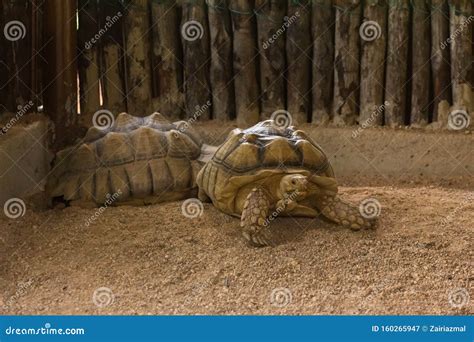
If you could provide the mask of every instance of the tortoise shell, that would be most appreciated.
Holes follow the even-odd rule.
[[[334,173],[327,157],[320,146],[310,139],[304,132],[293,127],[281,127],[273,120],[267,120],[245,130],[236,129],[232,131],[227,139],[218,149],[211,160],[203,168],[198,175],[198,184],[201,190],[211,199],[215,206],[227,213],[235,213],[234,201],[240,188],[249,185],[276,174],[300,173],[306,175],[316,175],[334,179]]]
[[[142,118],[121,113],[109,129],[101,129],[94,127],[90,128],[82,142],[77,145],[58,152],[52,174],[48,181],[49,192],[52,197],[60,197],[79,205],[86,203],[104,204],[112,197],[117,202],[132,202],[142,204],[186,198],[196,191],[195,176],[200,168],[193,163],[201,154],[202,141],[190,127],[183,128],[187,124],[183,121],[172,123],[158,113]]]

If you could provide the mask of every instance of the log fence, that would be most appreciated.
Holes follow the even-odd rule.
[[[236,120],[238,125],[247,126],[269,117],[277,110],[287,110],[295,124],[310,122],[315,124],[411,126],[420,127],[440,121],[439,105],[446,102],[464,110],[473,110],[474,64],[474,0],[182,0],[178,1],[160,0],[0,0],[2,34],[0,38],[0,112],[15,112],[31,100],[35,103],[30,112],[41,106],[57,125],[58,136],[65,136],[61,144],[83,133],[84,129],[92,125],[94,113],[101,108],[117,114],[123,110],[141,117],[157,110],[173,119]],[[16,23],[20,39],[7,30]]]

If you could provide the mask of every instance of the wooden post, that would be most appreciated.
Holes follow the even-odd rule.
[[[7,112],[9,108],[13,108],[13,97],[10,93],[9,81],[9,72],[7,54],[7,50],[8,42],[4,34],[0,34],[0,116],[3,112]],[[3,1],[0,1],[0,27],[4,28],[8,20],[6,17],[6,10],[4,10],[4,6]]]
[[[3,68],[7,69],[6,82],[2,83],[0,87],[6,87],[8,96],[6,103],[9,111],[16,112],[21,109],[29,102],[33,100],[34,96],[32,92],[32,57],[32,40],[34,32],[31,26],[31,4],[28,0],[12,1],[3,0],[3,6],[2,11],[4,19],[0,34],[3,36],[1,49],[5,51]]]
[[[154,92],[153,109],[172,119],[179,119],[183,117],[184,109],[184,96],[182,90],[183,76],[181,42],[177,37],[181,34],[180,30],[179,15],[180,8],[174,1],[152,1],[152,23],[153,45],[152,51],[153,57],[153,70]]]
[[[76,54],[77,43],[76,30],[76,0],[50,0],[45,3],[44,16],[49,19],[44,21],[44,57],[48,62],[44,70],[43,79],[44,110],[50,117],[55,125],[55,140],[54,147],[57,149],[73,143],[78,138],[84,136],[85,130],[77,129],[77,75]]]
[[[260,53],[261,114],[262,118],[269,118],[272,113],[277,110],[285,109],[285,80],[284,76],[285,66],[285,32],[286,28],[283,21],[286,11],[286,5],[284,1],[278,0],[256,0],[255,6],[257,17],[258,46]]]
[[[385,108],[385,124],[394,127],[404,125],[407,114],[407,83],[408,67],[410,12],[410,0],[401,0],[389,3],[388,28],[388,41],[386,69],[385,92],[385,100],[388,104]]]
[[[204,0],[185,0],[183,4],[183,12],[180,30],[183,49],[184,77],[184,84],[185,104],[187,117],[191,118],[210,119],[211,115],[210,102],[211,98],[209,80],[209,58],[210,54],[209,47],[209,32]]]
[[[335,54],[334,95],[333,110],[334,123],[337,125],[352,125],[356,123],[358,106],[359,70],[359,63],[358,58],[360,51],[360,38],[359,33],[361,9],[360,0],[337,0],[336,5]]]
[[[79,90],[80,98],[80,114],[79,121],[80,125],[88,128],[93,125],[93,114],[100,109],[100,102],[99,98],[100,94],[99,69],[99,44],[100,37],[98,36],[99,30],[99,24],[98,5],[96,0],[78,0],[78,7],[79,26],[78,35],[78,49],[79,53],[78,60],[80,86]]]
[[[412,59],[411,82],[411,118],[410,122],[412,126],[419,127],[428,124],[429,114],[430,70],[430,34],[429,7],[425,1],[422,1],[412,2],[413,9],[412,22]]]
[[[100,0],[99,5],[100,28],[106,27],[108,29],[101,38],[100,50],[100,72],[102,88],[103,103],[103,107],[116,115],[122,112],[126,111],[125,92],[125,68],[123,58],[123,17],[125,12],[121,2],[113,2],[105,0]]]
[[[257,69],[256,65],[258,58],[258,53],[253,8],[250,0],[235,0],[230,3],[230,7],[232,15],[233,29],[234,34],[233,39],[235,86],[237,124],[241,127],[247,127],[259,122],[259,106],[258,102],[259,90],[259,85],[257,77]]]
[[[150,51],[148,16],[148,0],[128,0],[126,5],[127,11],[125,18],[125,37],[126,71],[127,77],[126,81],[127,101],[127,107],[129,114],[137,116],[145,116],[151,114],[151,83]]]
[[[362,45],[361,74],[360,105],[360,110],[359,123],[363,123],[365,126],[380,125],[383,123],[384,101],[384,82],[386,46],[387,33],[386,31],[387,11],[386,0],[366,0],[364,3],[364,19],[359,29]]]
[[[210,75],[210,80],[212,91],[212,111],[214,119],[223,120],[228,120],[235,117],[235,105],[232,60],[232,28],[230,12],[228,9],[228,0],[208,0],[208,14],[210,37],[211,58]]]
[[[329,122],[331,110],[333,82],[334,48],[333,32],[335,27],[334,14],[332,8],[332,0],[320,0],[313,3],[312,17],[313,51],[313,59],[312,72],[313,76],[312,83],[312,123],[325,124]]]
[[[42,99],[41,70],[38,55],[43,46],[43,24],[44,2],[36,0],[31,0],[31,23],[32,37],[31,56],[33,56],[31,63],[31,73],[32,81],[31,79],[34,108],[35,112],[41,103],[43,103]]]
[[[449,19],[448,0],[432,0],[431,13],[431,65],[433,84],[432,83],[433,103],[433,114],[432,121],[435,122],[438,118],[438,105],[441,101],[446,100],[450,103],[452,102],[451,97],[450,61],[450,49],[448,40],[450,35],[449,28]]]
[[[469,86],[469,81],[471,70],[473,67],[472,55],[473,57],[471,38],[472,40],[472,17],[469,21],[470,16],[474,16],[473,10],[474,6],[470,0],[457,0],[450,2],[450,19],[451,35],[452,39],[450,40],[451,46],[451,71],[453,98],[453,102],[456,107],[465,109],[469,107],[470,102],[474,102],[472,98],[472,90]]]
[[[307,0],[288,0],[288,8],[286,25],[288,25],[287,32],[287,43],[286,43],[288,67],[287,68],[287,108],[293,119],[293,124],[298,125],[309,121],[311,88],[312,53],[311,36],[311,1]]]

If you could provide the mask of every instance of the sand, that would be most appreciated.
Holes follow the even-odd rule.
[[[397,187],[379,186],[354,186],[341,188],[342,197],[354,201],[373,196],[382,204],[382,211],[376,231],[352,232],[321,219],[281,218],[271,223],[276,247],[256,248],[248,246],[241,237],[238,219],[224,215],[209,204],[204,204],[202,215],[194,219],[183,216],[181,208],[183,201],[143,207],[109,207],[87,226],[86,221],[98,210],[71,207],[40,212],[28,211],[19,219],[0,218],[0,314],[287,314],[473,314],[474,280],[473,268],[474,206],[467,189],[456,189],[440,186],[402,185]]]

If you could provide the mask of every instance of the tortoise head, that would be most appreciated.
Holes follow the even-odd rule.
[[[280,182],[280,191],[283,196],[288,197],[295,201],[301,200],[305,198],[307,194],[308,190],[308,182],[307,177],[301,174],[291,174],[283,177]]]

